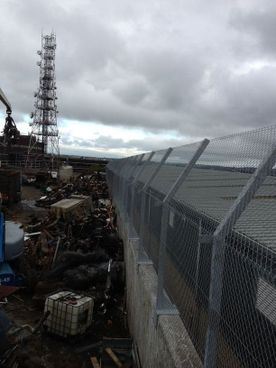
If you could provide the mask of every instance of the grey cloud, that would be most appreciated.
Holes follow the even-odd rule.
[[[226,124],[230,132],[248,129],[272,124],[276,123],[276,105],[275,94],[276,86],[275,67],[265,67],[258,70],[253,70],[245,74],[235,76],[225,73],[223,79],[217,79],[209,98],[205,101],[199,101],[199,107],[193,114],[197,119],[206,122],[206,129],[211,128],[213,123],[217,132],[215,135],[217,136],[227,132]]]
[[[174,147],[183,144],[180,139],[166,139],[159,137],[153,140],[152,138],[146,138],[143,140],[131,140],[126,142],[121,139],[114,139],[109,136],[99,136],[95,141],[95,146],[106,148],[121,148],[119,149],[126,148],[133,148],[139,151],[153,151],[162,149],[167,148],[171,146]]]
[[[265,67],[260,70],[256,70],[249,73],[238,78],[233,78],[226,91],[228,98],[230,108],[233,113],[234,120],[242,125],[249,126],[257,126],[275,123],[276,111],[276,99],[275,95],[276,87],[276,67]]]
[[[235,28],[242,34],[248,34],[251,38],[251,44],[259,53],[261,56],[261,53],[265,52],[265,56],[274,56],[276,51],[276,41],[275,37],[276,29],[276,3],[269,1],[264,1],[261,6],[257,6],[254,8],[249,10],[241,9],[235,9],[232,14],[230,18],[230,24]]]
[[[126,79],[116,84],[113,89],[113,93],[120,99],[127,104],[134,105],[140,104],[151,94],[150,87],[145,78],[141,75],[139,76],[135,75],[127,79]]]
[[[138,151],[149,151],[162,149],[166,148],[170,146],[173,147],[185,144],[185,142],[178,138],[165,139],[161,136],[152,139],[152,137],[146,138],[143,140],[133,139],[128,141],[124,141],[123,139],[114,138],[110,136],[100,136],[95,139],[85,139],[75,138],[69,135],[64,135],[61,140],[61,146],[74,146],[79,148],[81,147],[88,150],[97,148],[109,150],[120,149],[135,149]]]
[[[143,0],[136,2],[121,0],[117,2],[105,0],[92,2],[88,0],[73,1],[3,0],[1,4],[0,21],[0,49],[1,85],[11,101],[19,120],[33,109],[33,91],[38,87],[38,70],[35,64],[39,57],[35,53],[40,47],[40,32],[55,30],[57,34],[57,56],[56,61],[58,104],[60,118],[80,120],[87,122],[98,122],[112,126],[139,127],[151,132],[161,132],[174,129],[181,136],[192,138],[216,136],[273,123],[275,115],[275,70],[273,66],[250,71],[246,74],[237,74],[232,70],[244,64],[269,57],[271,62],[275,62],[275,29],[276,6],[267,0],[260,12],[257,0],[228,2],[199,0],[188,2],[162,0],[153,3]],[[68,137],[61,137],[64,144],[108,148],[110,141],[106,136],[93,141],[78,140]],[[137,140],[127,144],[140,149],[148,150],[153,147],[150,141],[141,142]],[[111,146],[118,148],[125,145],[122,140],[113,140]]]
[[[193,99],[199,83],[201,82],[204,72],[204,55],[199,55],[195,52],[192,54],[188,52],[184,52],[172,50],[151,50],[145,52],[145,55],[140,62],[142,64],[140,67],[153,89],[158,99],[158,102],[155,107],[164,110],[168,109],[171,110],[188,108],[192,98]]]

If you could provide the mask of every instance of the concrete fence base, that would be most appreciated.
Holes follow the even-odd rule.
[[[120,235],[124,242],[124,249],[126,269],[127,297],[128,320],[129,326],[133,339],[137,346],[141,363],[143,368],[198,368],[203,366],[185,328],[179,316],[159,316],[157,326],[155,323],[155,316],[157,285],[157,275],[152,265],[137,265],[139,239],[130,228],[129,224],[124,222],[118,213],[118,226]]]

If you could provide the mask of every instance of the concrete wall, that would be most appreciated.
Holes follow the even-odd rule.
[[[123,222],[118,213],[118,225],[120,234],[124,242],[124,246],[126,269],[128,318],[130,331],[137,346],[141,362],[143,368],[197,368],[202,367],[201,362],[179,316],[159,316],[157,326],[155,323],[155,312],[157,285],[157,275],[152,265],[137,265],[139,239],[134,236],[130,232],[129,225]]]

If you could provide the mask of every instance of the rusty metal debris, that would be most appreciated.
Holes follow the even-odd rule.
[[[25,277],[25,287],[19,291],[19,300],[10,298],[5,308],[9,318],[16,320],[19,330],[23,323],[33,325],[42,318],[45,302],[50,295],[66,291],[76,295],[92,298],[94,306],[92,324],[75,336],[63,338],[57,342],[56,338],[42,329],[40,323],[35,340],[29,339],[26,345],[11,344],[6,362],[13,361],[10,357],[19,357],[17,363],[19,368],[27,366],[56,367],[62,366],[56,352],[57,347],[60,355],[64,354],[63,361],[67,368],[75,366],[91,367],[92,362],[90,358],[93,354],[95,365],[97,360],[101,363],[101,367],[117,367],[119,363],[126,367],[132,367],[132,343],[125,325],[125,277],[122,242],[117,233],[115,211],[109,198],[104,173],[82,174],[67,183],[45,182],[40,186],[44,194],[36,202],[36,208],[41,208],[45,212],[30,211],[28,218],[22,221],[25,232],[24,255],[16,265],[15,270]],[[127,339],[128,344],[125,352],[121,356],[109,340],[108,345],[102,336],[107,336],[111,339],[118,337]],[[51,321],[44,316],[44,325],[49,326]],[[20,215],[15,211],[13,218]],[[73,352],[71,346],[73,338],[74,347]]]
[[[0,285],[0,302],[3,298],[7,298],[6,297],[13,294],[14,293],[18,290],[18,287],[2,285]]]

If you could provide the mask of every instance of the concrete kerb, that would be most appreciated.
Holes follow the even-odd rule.
[[[118,212],[118,230],[124,242],[124,250],[126,269],[127,299],[128,320],[130,331],[134,340],[137,345],[143,368],[196,368],[203,367],[200,359],[179,316],[159,316],[158,324],[155,329],[155,314],[157,290],[157,275],[152,265],[141,265],[136,268],[138,257],[139,239],[135,234],[129,223],[124,223]]]

